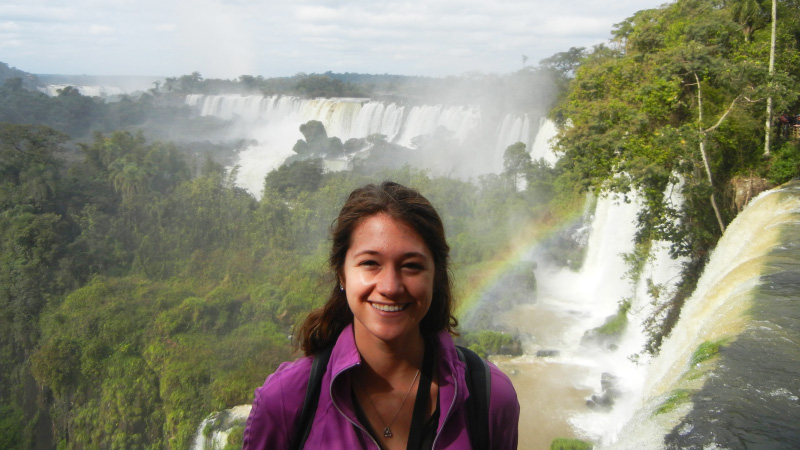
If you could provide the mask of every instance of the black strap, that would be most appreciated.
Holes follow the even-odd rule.
[[[332,351],[332,347],[329,347],[314,356],[305,397],[304,400],[298,425],[295,431],[295,436],[293,440],[295,444],[291,449],[298,450],[303,449],[310,432],[312,426],[312,422],[318,406],[323,376],[326,370]]]
[[[420,448],[426,421],[430,397],[430,386],[432,382],[433,366],[433,346],[426,342],[420,376],[420,380],[414,406],[407,445],[407,450],[417,450]]]
[[[491,376],[488,364],[473,351],[465,347],[456,346],[459,359],[466,364],[466,382],[470,395],[466,403],[468,419],[468,432],[473,450],[489,450],[489,403],[491,388]]]

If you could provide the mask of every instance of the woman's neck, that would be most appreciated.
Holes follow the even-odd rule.
[[[400,342],[388,342],[378,339],[373,336],[360,336],[356,332],[355,339],[357,347],[362,359],[363,371],[362,376],[369,378],[377,377],[391,384],[398,380],[407,382],[407,374],[415,372],[421,368],[424,352],[424,340],[420,332],[410,336]]]

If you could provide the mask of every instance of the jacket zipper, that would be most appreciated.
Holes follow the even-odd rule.
[[[455,380],[457,379],[451,370],[451,376],[454,381],[453,386],[454,384],[454,393],[452,401],[450,406],[445,414],[444,420],[442,422],[442,430],[443,430],[451,411],[452,411],[455,401],[458,396],[458,384]],[[432,450],[436,448],[436,444],[441,433],[441,431],[437,432],[431,447]]]
[[[350,419],[339,407],[333,395],[332,391],[332,387],[335,380],[340,374],[346,370],[350,369],[359,365],[360,364],[354,364],[345,368],[338,373],[336,375],[332,380],[329,387],[329,394],[332,402],[334,406],[341,415],[348,421],[367,435],[372,441],[375,445],[377,449],[381,449],[381,447],[370,433],[364,428],[359,424]]]

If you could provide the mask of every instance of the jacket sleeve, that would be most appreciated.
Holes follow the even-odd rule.
[[[516,450],[518,445],[518,430],[520,407],[516,392],[509,378],[495,365],[490,363],[491,379],[490,412],[490,427],[491,449],[496,450]]]
[[[311,363],[307,357],[294,362],[282,364],[277,371],[268,377],[263,386],[255,390],[255,396],[251,411],[246,422],[243,438],[243,450],[288,449],[295,430],[295,425],[299,418],[307,386]]]

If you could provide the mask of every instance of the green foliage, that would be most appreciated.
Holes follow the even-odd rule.
[[[320,121],[312,120],[300,126],[300,130],[306,140],[298,140],[292,150],[297,154],[289,158],[286,162],[292,162],[312,158],[336,158],[344,155],[344,147],[341,141],[338,137],[328,137],[324,126]]]
[[[26,447],[23,444],[23,439],[24,417],[21,410],[13,405],[5,404],[0,404],[0,448],[8,450],[21,450]]]
[[[630,309],[631,305],[631,299],[627,299],[621,302],[620,302],[617,314],[608,318],[604,324],[594,330],[600,335],[609,336],[619,336],[624,332],[627,327],[628,322],[627,313]]]
[[[719,352],[720,348],[725,342],[723,339],[718,341],[706,341],[699,345],[693,354],[690,360],[690,366],[695,366],[716,356]]]
[[[682,404],[691,400],[692,391],[683,389],[679,389],[671,392],[661,405],[657,407],[653,413],[654,416],[670,412]]]
[[[332,78],[326,75],[311,75],[300,78],[295,88],[299,94],[310,98],[325,97],[364,97],[363,92],[353,85],[338,79]]]
[[[530,170],[531,162],[531,158],[526,148],[525,144],[520,141],[507,147],[504,153],[504,173],[508,176],[512,187],[516,192],[519,181],[523,174]]]
[[[794,178],[800,176],[800,144],[796,141],[789,141],[784,143],[781,147],[772,154],[772,160],[767,177],[770,182],[776,185],[779,185],[789,181]]]
[[[460,338],[468,348],[474,351],[480,356],[484,358],[488,357],[489,355],[504,354],[503,350],[511,348],[514,342],[513,336],[504,333],[488,330],[479,330],[481,331],[466,333]]]
[[[265,179],[265,195],[274,195],[274,193],[286,198],[294,198],[302,192],[312,192],[318,189],[323,179],[323,164],[321,159],[315,158],[302,161],[296,161],[285,164],[274,170],[268,173]]]
[[[244,427],[240,426],[236,426],[230,430],[230,432],[226,441],[226,444],[223,450],[238,450],[242,448],[243,443],[243,439]]]
[[[590,450],[595,447],[591,443],[577,439],[569,438],[557,438],[552,441],[550,446],[550,450]]]

